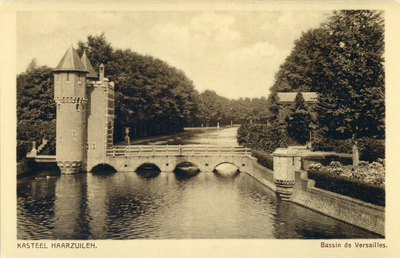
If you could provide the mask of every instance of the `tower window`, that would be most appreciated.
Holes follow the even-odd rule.
[[[59,112],[61,105],[60,104],[57,104],[57,109]]]
[[[69,73],[67,71],[67,81],[69,81]]]
[[[96,144],[94,142],[92,145],[92,149],[95,150],[96,146]]]
[[[76,131],[74,129],[72,132],[73,139],[76,139]]]
[[[76,106],[76,111],[79,111],[79,103],[77,103]]]

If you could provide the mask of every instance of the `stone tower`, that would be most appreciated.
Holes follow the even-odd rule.
[[[86,82],[86,76],[88,72],[83,64],[76,51],[71,45],[66,52],[58,65],[54,70],[54,98],[57,106],[56,123],[56,159],[57,163],[60,168],[62,173],[77,173],[82,169],[82,165],[86,157],[86,112],[87,99]]]
[[[87,85],[88,102],[87,117],[88,117],[87,121],[87,140],[88,144],[87,149],[87,167],[90,168],[100,163],[105,163],[105,158],[107,154],[107,149],[112,148],[113,144],[114,118],[114,83],[109,81],[108,79],[104,77],[105,69],[104,65],[102,63],[99,68],[99,77],[97,81],[89,79]]]
[[[104,161],[107,154],[107,148],[112,148],[113,144],[114,116],[114,84],[104,77],[105,68],[102,63],[99,68],[99,77],[93,68],[85,52],[80,59],[74,47],[70,46],[58,65],[54,70],[54,97],[57,104],[56,141],[56,159],[62,173],[76,173],[80,171],[85,171],[89,168]]]

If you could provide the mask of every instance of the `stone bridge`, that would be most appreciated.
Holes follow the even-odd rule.
[[[88,159],[87,167],[87,171],[90,171],[98,165],[108,165],[112,167],[117,171],[136,171],[138,167],[150,164],[156,166],[162,171],[169,172],[174,171],[177,166],[182,163],[187,162],[197,166],[202,171],[213,171],[218,165],[226,163],[233,164],[242,172],[247,172],[248,162],[248,158],[251,154],[250,150],[242,147],[224,146],[185,145],[172,146],[164,145],[130,145],[128,146],[115,146],[107,150],[107,154],[102,160],[92,159]]]

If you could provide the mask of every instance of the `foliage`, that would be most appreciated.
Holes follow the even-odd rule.
[[[381,139],[377,139],[374,137],[363,137],[355,140],[358,147],[359,155],[359,159],[365,161],[371,162],[376,161],[379,159],[385,159],[385,140]],[[342,140],[338,140],[326,137],[323,137],[317,134],[313,135],[313,151],[332,151],[338,153],[346,153],[351,154],[353,149],[354,142],[352,139]]]
[[[343,176],[342,173],[339,175],[325,170],[321,170],[317,171],[309,170],[308,173],[308,178],[315,180],[315,187],[347,196],[364,201],[368,203],[377,204],[375,205],[385,206],[385,188],[380,185],[364,182],[358,179],[354,178],[349,178],[347,175]]]
[[[332,151],[338,153],[346,153],[350,154],[352,153],[353,141],[352,139],[342,140],[333,139],[323,135],[323,134],[318,131],[317,131],[313,134],[312,139],[312,146],[314,151]]]
[[[319,134],[314,143],[319,150],[333,150],[335,143],[332,139],[342,140],[369,137],[375,137],[382,140],[385,136],[384,73],[384,29],[382,12],[366,10],[345,10],[334,12],[328,20],[318,28],[303,33],[299,39],[295,41],[295,46],[276,74],[269,101],[268,108],[275,112],[270,113],[272,120],[276,118],[277,110],[276,92],[301,92],[314,91],[318,93],[318,101],[314,111],[317,112],[317,125],[319,129]],[[288,120],[301,122],[303,113],[295,117],[292,113]],[[351,151],[351,147],[341,144],[341,152]],[[293,136],[294,131],[288,126],[288,133]]]
[[[384,33],[383,20],[380,12],[364,10],[348,10],[346,11],[334,12],[324,27],[329,34],[328,41],[322,49],[325,57],[321,63],[323,67],[323,76],[317,91],[322,94],[318,94],[318,111],[320,128],[324,130],[328,136],[337,139],[344,139],[376,136],[384,137],[384,118],[385,114],[384,95],[384,68],[383,64],[384,44]]]
[[[365,161],[360,162],[357,167],[349,166],[343,166],[340,162],[336,161],[332,161],[328,166],[323,166],[319,163],[313,163],[308,167],[308,171],[315,172],[326,172],[332,174],[359,180],[367,183],[381,186],[385,186],[385,170],[384,166],[380,163],[376,162],[369,163]]]
[[[123,50],[118,49],[114,50],[106,40],[103,34],[99,36],[89,36],[86,43],[78,42],[78,53],[83,53],[84,49],[95,68],[101,63],[106,64],[106,74],[115,84],[115,128],[114,141],[121,141],[123,138],[124,127],[131,127],[130,134],[131,138],[136,138],[155,135],[166,134],[182,130],[184,125],[190,123],[194,120],[197,109],[198,95],[191,80],[187,78],[183,71],[179,70],[156,58],[147,55],[145,56],[133,52],[129,49]]]
[[[328,35],[327,31],[323,28],[317,28],[302,33],[301,37],[295,41],[295,45],[290,55],[286,58],[284,63],[280,67],[279,71],[275,74],[275,82],[271,89],[272,92],[302,92],[317,91],[323,75],[321,63],[324,57],[323,48],[327,41]]]
[[[55,138],[55,120],[56,116],[55,112],[55,103],[53,99],[53,78],[52,69],[45,66],[38,66],[34,58],[25,72],[17,76],[17,158],[18,160],[22,159],[31,148],[33,140],[39,144],[45,135],[50,140],[50,144],[54,144]]]
[[[385,157],[385,140],[378,139],[367,137],[363,137],[365,138],[357,139],[357,143],[359,151],[359,156],[360,160],[371,162],[377,161],[377,160],[386,158]]]
[[[106,41],[104,34],[103,32],[100,36],[96,36],[90,35],[87,38],[87,42],[79,41],[77,45],[78,45],[77,52],[79,56],[82,56],[85,50],[87,56],[91,63],[94,69],[97,70],[100,64],[104,64],[107,68],[105,71],[105,77],[115,74],[115,72],[111,69],[114,65],[113,64],[113,49],[110,43]]]
[[[256,158],[257,158],[257,162],[264,166],[265,167],[271,170],[273,170],[273,156],[263,151],[253,150],[252,151],[252,156]]]
[[[300,91],[296,96],[296,97],[291,107],[288,115],[285,120],[287,124],[287,131],[288,135],[292,137],[301,144],[305,144],[309,138],[309,134],[312,120],[310,112],[309,112],[303,97]]]
[[[287,147],[286,142],[287,134],[286,136],[285,131],[275,124],[274,125],[262,124],[242,124],[239,128],[237,134],[237,138],[239,143],[250,147],[270,153],[274,152],[278,148]]]

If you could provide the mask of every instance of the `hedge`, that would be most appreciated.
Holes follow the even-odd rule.
[[[252,151],[252,156],[256,158],[257,158],[257,162],[264,166],[265,167],[271,170],[273,170],[273,156],[263,151],[253,150]]]
[[[385,139],[377,139],[373,137],[365,137],[356,139],[357,145],[358,147],[360,160],[371,162],[375,162],[378,158],[385,159]],[[340,140],[325,138],[319,136],[315,136],[313,143],[313,151],[331,151],[339,153],[345,153],[352,154],[353,143],[352,139]]]
[[[318,171],[308,171],[308,178],[315,180],[315,187],[347,196],[353,198],[361,200],[365,202],[381,206],[385,206],[385,188],[377,185],[370,184],[354,179],[337,175],[332,174],[328,172]]]

